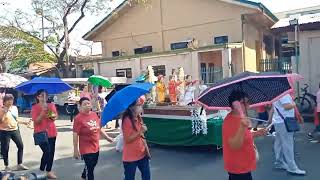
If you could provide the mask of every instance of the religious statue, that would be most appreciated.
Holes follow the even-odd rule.
[[[192,77],[191,75],[187,75],[186,79],[186,83],[185,94],[183,101],[182,100],[182,105],[189,105],[194,101],[195,97],[195,89],[196,91],[195,83],[198,81],[192,81]]]
[[[163,103],[165,100],[165,96],[166,88],[164,83],[164,79],[163,75],[159,75],[158,78],[158,82],[156,84],[157,93],[157,97],[158,103]]]
[[[178,88],[179,94],[179,103],[182,103],[184,99],[185,91],[185,75],[183,67],[180,67],[178,70],[178,80],[179,84]]]
[[[155,84],[155,83],[158,79],[154,74],[154,72],[153,67],[149,65],[150,66],[147,66],[148,75],[147,82],[154,84]],[[151,103],[155,103],[156,101],[156,88],[154,85],[151,90]]]
[[[168,86],[168,90],[169,92],[170,102],[174,105],[176,105],[177,101],[177,88],[179,85],[179,83],[177,81],[175,76],[173,74],[172,76],[171,74],[170,79]]]
[[[174,79],[177,83],[178,79],[178,74],[176,69],[172,69],[172,73],[171,74],[174,78]],[[171,78],[170,77],[170,79],[171,79]]]

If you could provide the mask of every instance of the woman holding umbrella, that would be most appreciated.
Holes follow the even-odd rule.
[[[249,108],[249,104],[248,99],[246,94],[241,91],[233,91],[229,97],[229,103],[232,110],[226,117],[223,124],[223,152],[224,166],[229,175],[229,180],[252,180],[251,171],[256,170],[256,156],[254,144],[253,137],[266,135],[267,133],[266,129],[261,129],[255,132],[251,133],[249,129],[250,121],[246,118],[244,114],[246,113],[244,110]]]
[[[144,139],[144,134],[147,130],[147,127],[143,123],[141,116],[142,110],[142,106],[144,102],[143,96],[136,101],[130,105],[124,113],[122,119],[122,128],[124,140],[123,151],[123,162],[124,168],[125,180],[134,180],[135,176],[136,168],[138,167],[141,173],[142,180],[150,180],[150,170],[149,163],[150,153],[147,145]]]
[[[142,110],[142,106],[145,100],[143,95],[149,93],[154,84],[150,83],[134,83],[124,88],[117,92],[111,97],[103,111],[102,116],[102,123],[103,125],[115,118],[119,114],[124,111],[122,118],[122,129],[124,141],[123,150],[123,162],[124,168],[125,180],[134,180],[137,166],[141,172],[142,176],[142,180],[150,180],[150,173],[149,162],[150,154],[149,149],[146,142],[144,138],[144,134],[147,130],[147,127],[143,123],[141,116]]]
[[[48,140],[47,141],[40,144],[39,145],[43,153],[41,160],[40,168],[41,172],[46,170],[48,178],[51,179],[57,179],[56,175],[55,174],[52,170],[53,160],[54,162],[55,147],[57,132],[55,121],[57,118],[57,111],[55,105],[52,103],[47,103],[48,99],[48,95],[46,91],[44,90],[40,90],[35,94],[37,102],[36,104],[32,106],[31,115],[32,119],[34,123],[34,132],[35,134],[45,132],[46,135]]]

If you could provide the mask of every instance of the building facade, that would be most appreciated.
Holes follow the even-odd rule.
[[[319,88],[320,70],[320,63],[319,61],[320,57],[320,53],[319,49],[320,45],[320,6],[311,7],[300,9],[279,13],[279,17],[284,17],[272,27],[274,32],[278,34],[283,39],[282,44],[282,50],[281,55],[290,57],[292,61],[292,70],[304,76],[304,80],[300,81],[300,88],[303,88],[305,83],[310,87],[309,91],[315,95]],[[297,25],[290,25],[290,21],[296,19],[297,21]],[[297,44],[297,54],[295,51],[295,47]],[[297,26],[297,31],[295,31],[295,26]]]
[[[275,44],[276,40],[269,28],[278,20],[263,4],[242,0],[148,0],[146,4],[131,4],[125,1],[108,16],[82,37],[88,41],[101,42],[102,46],[102,56],[98,58],[79,58],[76,63],[79,77],[84,66],[92,65],[95,74],[100,74],[104,76],[125,76],[129,78],[135,78],[150,65],[154,67],[156,74],[165,75],[167,80],[173,69],[183,67],[186,74],[192,75],[194,79],[200,79],[208,83],[212,83],[224,77],[228,77],[233,74],[245,71],[259,71],[260,60],[266,58],[272,58],[276,57]]]

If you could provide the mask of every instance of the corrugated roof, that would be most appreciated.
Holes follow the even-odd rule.
[[[313,14],[303,15],[297,18],[299,23],[299,25],[303,25],[316,23],[320,23],[320,13],[315,13],[317,14]],[[280,19],[273,27],[272,25],[272,29],[276,29],[281,28],[290,27],[290,25],[289,21],[293,19],[291,18],[282,18],[284,19]]]

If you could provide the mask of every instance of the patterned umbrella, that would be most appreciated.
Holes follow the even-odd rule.
[[[13,88],[22,83],[23,82],[28,81],[27,79],[18,75],[16,75],[8,73],[0,73],[0,88]]]
[[[228,98],[232,92],[236,90],[240,90],[246,93],[249,97],[249,102],[251,103],[251,107],[255,107],[271,103],[277,100],[284,95],[293,91],[290,86],[288,79],[288,75],[283,75],[275,73],[259,73],[245,72],[238,75],[223,80],[216,83],[200,95],[196,102],[197,103],[203,106],[207,109],[214,110],[230,110]]]

